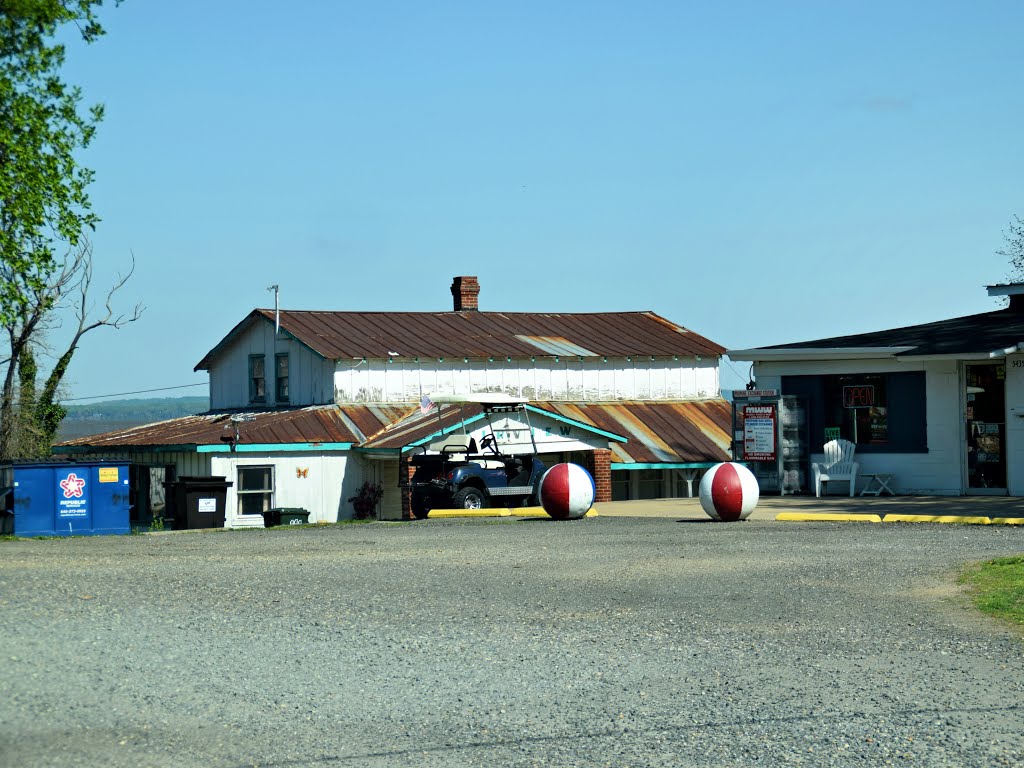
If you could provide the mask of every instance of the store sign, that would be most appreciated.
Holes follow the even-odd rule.
[[[875,387],[872,385],[843,386],[843,405],[847,408],[865,408],[875,406]]]
[[[778,397],[779,393],[778,389],[761,389],[745,390],[732,390],[733,400],[748,399],[773,398]]]
[[[762,461],[771,462],[776,460],[777,409],[775,404],[743,405],[744,424],[744,459],[750,461]]]
[[[56,496],[58,517],[63,519],[74,518],[83,518],[88,516],[88,509],[89,497],[86,478],[78,476],[76,470],[65,474],[61,473],[56,476],[59,478]]]

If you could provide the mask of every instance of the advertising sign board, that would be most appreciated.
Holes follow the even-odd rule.
[[[775,462],[777,457],[776,446],[777,405],[773,403],[743,405],[744,447],[744,459],[750,461]]]

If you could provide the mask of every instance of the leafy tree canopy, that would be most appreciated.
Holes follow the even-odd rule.
[[[77,163],[75,153],[89,145],[104,111],[99,104],[81,111],[81,90],[64,82],[60,73],[65,60],[65,47],[54,40],[60,29],[73,24],[87,43],[104,34],[95,14],[104,0],[0,0],[0,261],[4,267],[0,285],[0,323],[9,324],[20,319],[32,294],[39,293],[58,266],[57,250],[77,246],[86,229],[93,228],[98,219],[91,209],[86,189],[94,174]]]

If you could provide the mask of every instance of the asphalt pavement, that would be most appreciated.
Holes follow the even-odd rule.
[[[667,510],[622,516],[621,502],[592,519],[562,522],[508,518],[356,524],[326,527],[0,542],[0,766],[645,766],[836,765],[992,766],[1024,763],[1024,658],[1019,634],[976,613],[955,583],[964,563],[1024,551],[1022,527],[776,523],[771,516],[725,524]]]

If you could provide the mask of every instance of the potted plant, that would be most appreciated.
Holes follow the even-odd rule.
[[[353,504],[355,512],[354,519],[368,519],[374,516],[376,508],[383,495],[383,488],[382,484],[367,480],[359,488],[356,495],[349,498],[348,501]]]

